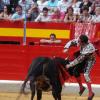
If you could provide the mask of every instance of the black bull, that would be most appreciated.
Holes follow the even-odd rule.
[[[55,100],[61,100],[61,96],[62,86],[59,73],[59,67],[57,66],[61,66],[59,65],[63,66],[64,69],[65,67],[65,65],[69,62],[67,61],[62,58],[53,58],[53,59],[46,57],[39,57],[33,60],[31,65],[30,66],[27,77],[26,78],[22,86],[21,91],[23,94],[24,90],[24,89],[26,85],[27,81],[30,81],[31,95],[31,100],[33,100],[33,99],[35,95],[36,90],[37,92],[37,100],[41,100],[42,96],[42,91],[47,91],[51,89],[52,89],[52,94]],[[71,73],[73,73],[72,70],[71,68],[71,70],[67,70],[69,73],[69,74],[73,75]]]

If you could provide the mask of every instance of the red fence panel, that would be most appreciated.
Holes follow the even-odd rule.
[[[94,25],[88,24],[78,24],[54,23],[40,23],[28,22],[27,25],[27,45],[23,46],[22,44],[21,46],[23,39],[23,23],[21,22],[14,23],[10,22],[0,22],[0,41],[18,41],[21,43],[17,45],[15,44],[0,44],[0,80],[22,80],[24,79],[29,67],[29,66],[33,59],[39,56],[46,56],[50,57],[57,56],[65,58],[67,54],[63,54],[63,48],[66,42],[71,39],[74,38],[74,33],[76,34],[80,33],[80,35],[83,31],[84,29],[84,32],[89,32],[89,36],[92,37],[93,40],[100,39],[100,25],[99,23]],[[57,38],[62,40],[63,42],[62,44],[58,45],[29,45],[29,42],[36,42],[40,40],[42,38],[49,38],[50,31],[51,32],[55,32],[55,33],[57,36]],[[100,57],[97,57],[97,60],[94,67],[95,67],[92,72],[92,79],[94,84],[100,84],[100,67],[99,69],[100,63]],[[46,33],[43,34],[39,34],[35,32],[42,32],[41,31]],[[73,51],[74,50],[70,51],[73,52]],[[72,81],[75,82],[75,81],[76,80]],[[93,35],[92,33],[93,31]],[[81,26],[83,27],[80,27]],[[64,36],[65,35],[67,36]]]

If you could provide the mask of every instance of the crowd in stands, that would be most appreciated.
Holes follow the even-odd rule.
[[[100,0],[0,0],[0,20],[17,21],[21,21],[26,19],[27,21],[44,22],[66,22],[64,23],[73,22],[89,22],[96,23],[100,22]]]

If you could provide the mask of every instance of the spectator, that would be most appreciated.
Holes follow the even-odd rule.
[[[63,12],[59,12],[61,11],[57,8],[56,9],[55,7],[54,12],[51,16],[51,21],[54,22],[63,22],[65,14]]]
[[[44,7],[48,7],[47,6],[48,1],[46,0],[38,0],[37,2],[39,10],[42,11]]]
[[[91,14],[95,15],[93,14],[95,14],[95,9],[96,7],[100,7],[100,0],[96,0],[94,1],[93,2],[91,8]]]
[[[44,7],[42,13],[38,14],[40,15],[35,19],[35,22],[50,22],[51,20],[50,16],[48,14],[48,8]]]
[[[18,4],[18,1],[20,0],[10,0],[10,5],[12,9],[13,14],[15,11],[15,9]]]
[[[82,13],[82,10],[85,5],[86,6],[89,8],[89,12],[91,12],[91,10],[92,2],[91,2],[88,0],[83,0],[83,1],[80,5],[80,9]]]
[[[95,15],[93,17],[92,22],[97,23],[99,23],[100,21],[100,7],[96,7],[95,11]]]
[[[5,4],[6,5],[10,5],[10,0],[3,0],[3,1]]]
[[[52,14],[52,10],[53,11],[56,6],[57,8],[58,2],[58,0],[48,0],[47,7],[48,5],[48,7],[51,11]]]
[[[3,10],[0,14],[0,19],[5,20],[9,20],[10,16],[11,18],[11,13],[9,11],[8,6],[5,5]]]
[[[32,0],[21,0],[17,3],[21,6],[22,6],[23,13],[24,12],[26,11],[27,12],[31,7],[34,3]]]
[[[73,12],[73,8],[71,7],[70,6],[67,10],[64,20],[64,22],[76,22],[76,17]]]
[[[0,12],[2,12],[5,4],[4,4],[3,0],[0,0]]]
[[[71,5],[74,11],[75,16],[76,15],[80,15],[80,8],[79,7],[81,3],[81,1],[76,0],[72,0],[72,4]]]
[[[67,8],[71,6],[71,2],[68,1],[70,0],[60,0],[58,3],[57,7],[61,10],[60,11],[65,13]]]
[[[10,0],[10,4],[14,6],[15,8],[18,4],[18,1],[20,0]]]
[[[94,5],[95,9],[96,7],[100,7],[100,0],[94,0]]]
[[[11,21],[21,21],[25,19],[25,14],[22,12],[22,8],[19,4],[16,8],[16,12],[11,16]]]
[[[53,33],[50,34],[50,39],[42,39],[41,38],[40,43],[45,44],[45,43],[48,44],[56,43],[57,44],[61,43],[61,40],[57,40],[56,37],[57,36]]]
[[[29,21],[34,21],[37,17],[39,14],[39,10],[37,4],[35,4],[31,7],[32,8],[28,10],[28,12],[27,17]]]
[[[89,14],[89,8],[87,6],[83,6],[85,7],[82,9],[82,14],[79,19],[79,22],[83,22],[87,23],[91,22],[92,19],[92,15]]]

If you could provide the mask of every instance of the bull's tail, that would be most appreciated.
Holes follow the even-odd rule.
[[[21,87],[20,93],[24,93],[25,95],[25,88],[27,83],[29,79],[29,75],[25,80]]]
[[[25,80],[24,81],[24,82],[21,87],[20,93],[24,93],[25,95],[25,88],[27,83],[30,79],[31,75],[32,77],[33,68],[35,67],[36,63],[37,62],[33,61],[29,68],[28,73]]]
[[[28,75],[21,87],[20,93],[19,94],[16,99],[16,100],[20,100],[20,97],[23,95],[21,94],[26,94],[25,91],[26,84],[29,79]]]
[[[24,93],[25,95],[25,88],[28,81],[32,78],[33,80],[34,76],[35,75],[33,75],[35,71],[35,70],[39,65],[47,60],[47,58],[45,57],[40,57],[35,59],[34,59],[31,65],[30,64],[30,68],[29,68],[27,76],[23,84],[22,85],[20,93]]]
[[[24,81],[24,82],[21,87],[20,93],[22,93],[27,94],[25,92],[25,88],[28,81],[30,81],[31,78],[33,73],[34,73],[34,72],[33,68],[39,65],[39,63],[35,63],[34,65],[33,62],[30,66],[29,71],[28,69],[28,73],[25,80]]]

